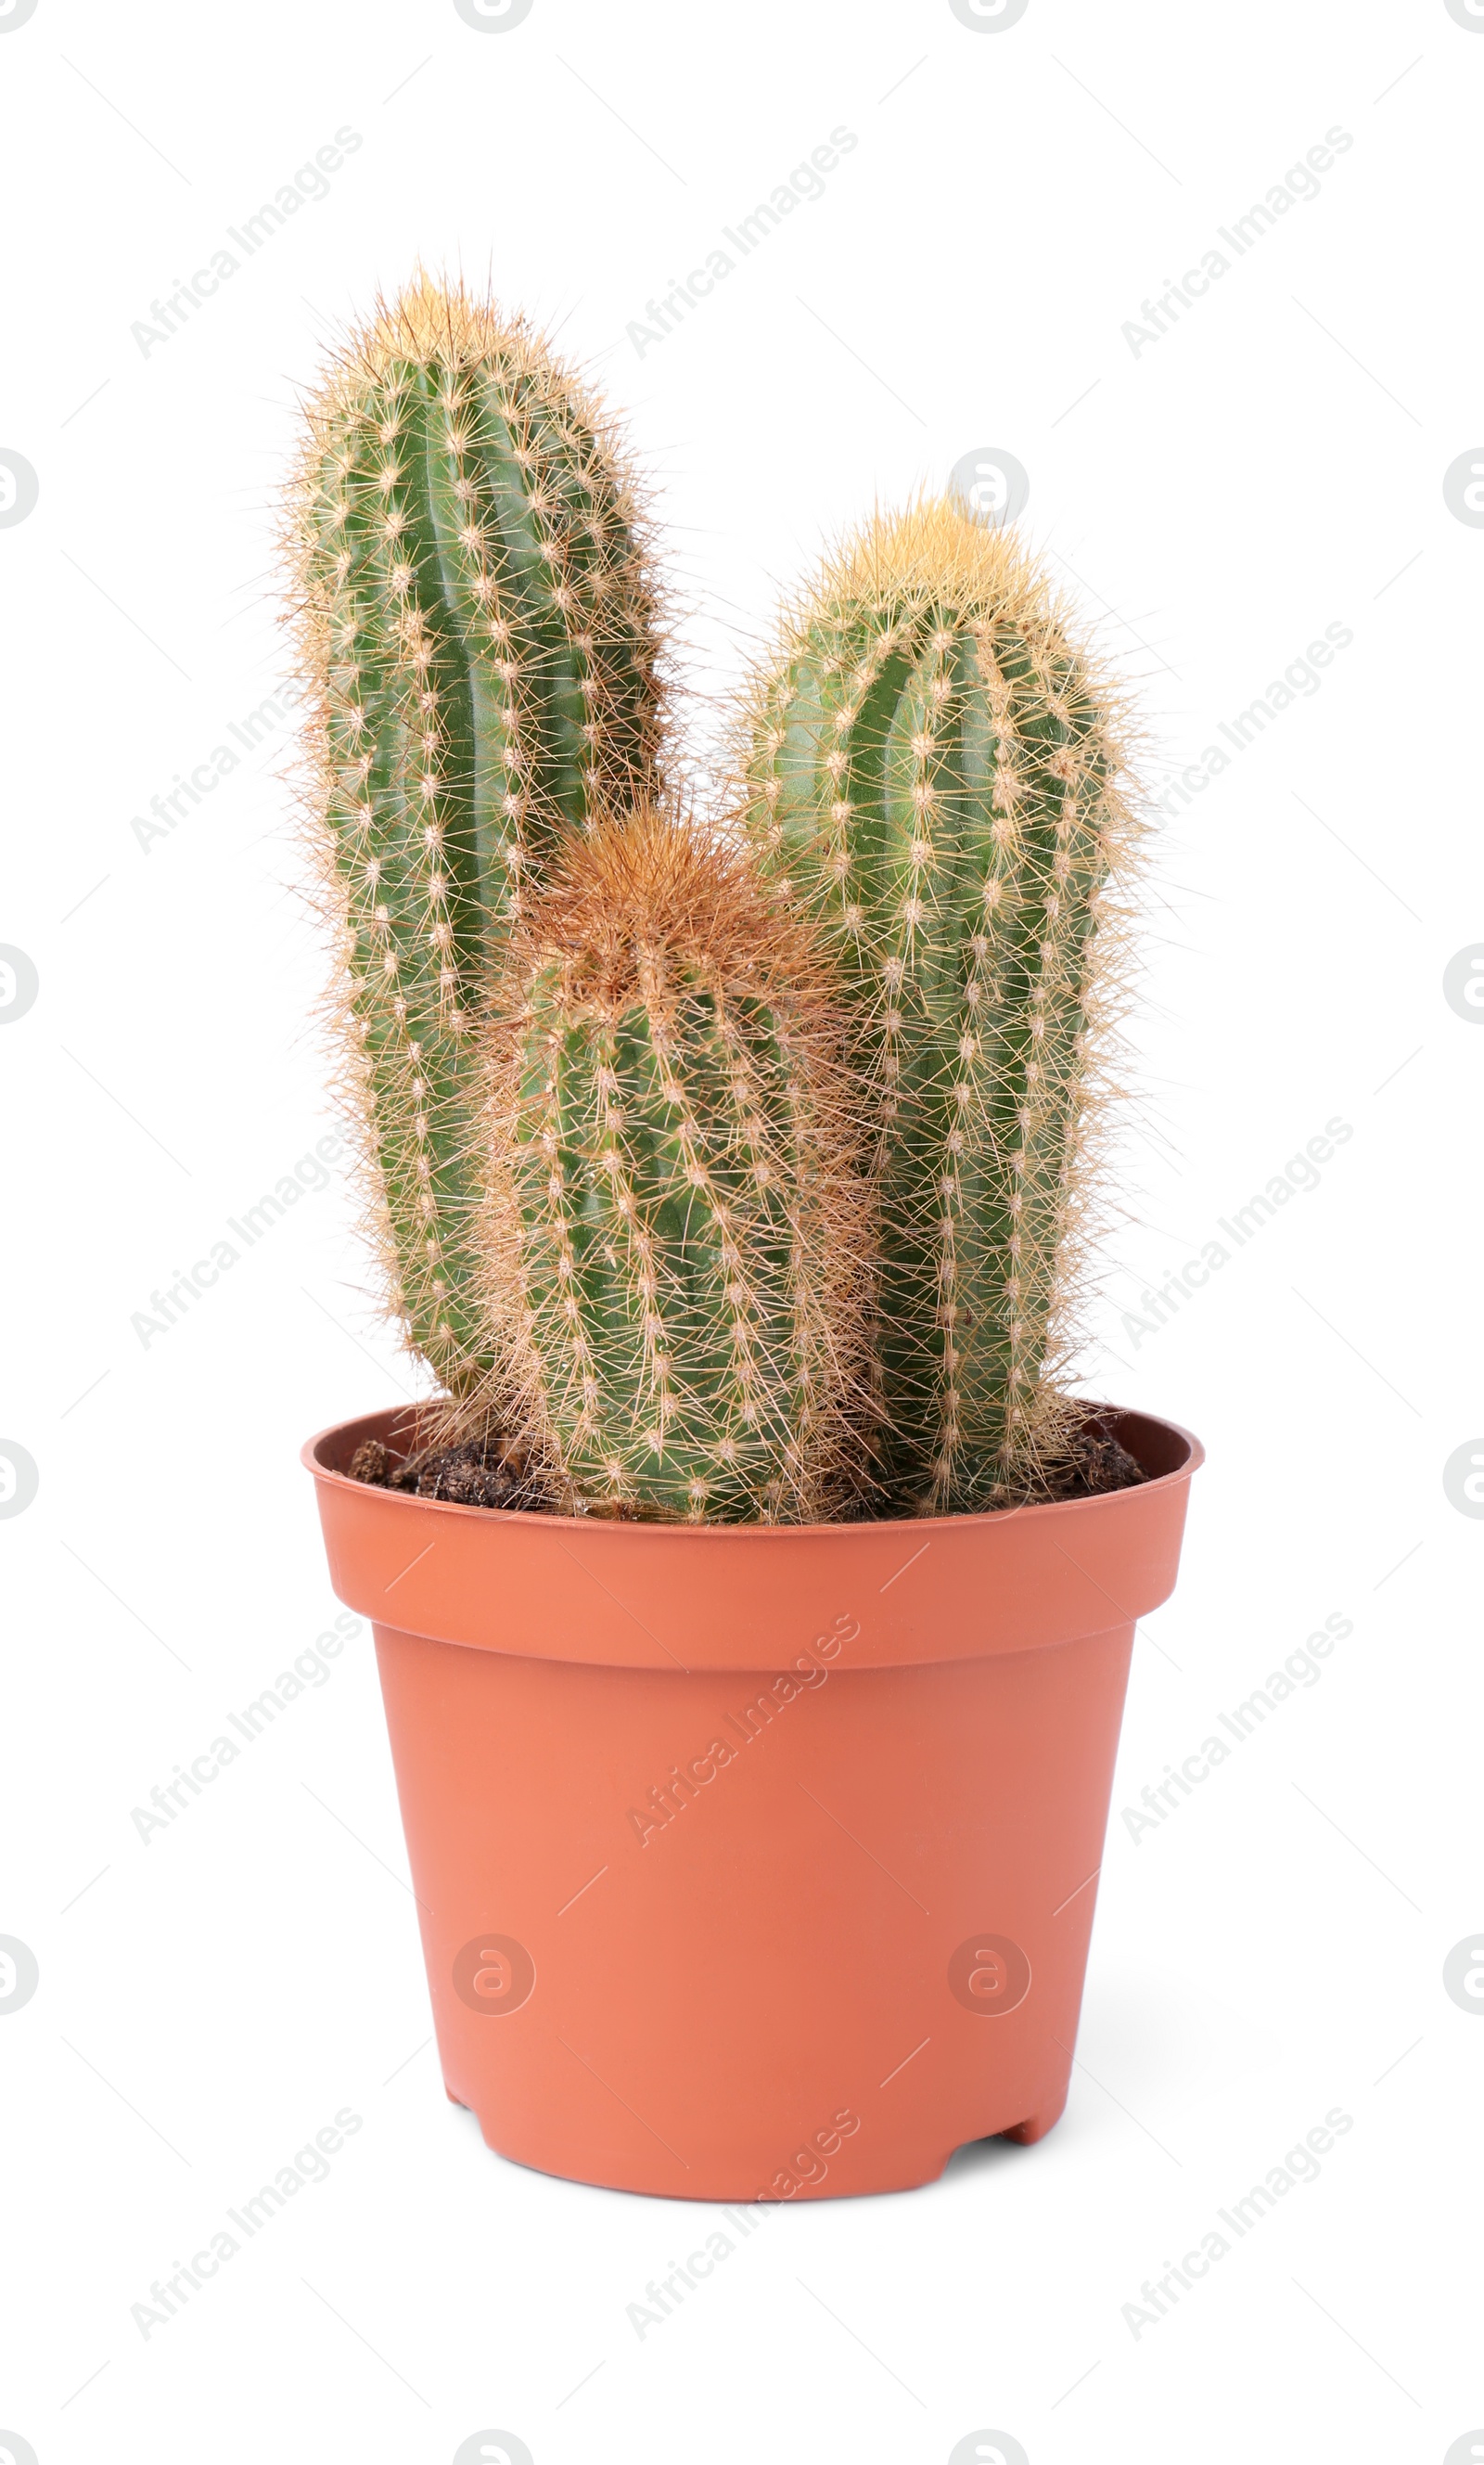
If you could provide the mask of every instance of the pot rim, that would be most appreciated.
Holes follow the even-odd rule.
[[[1129,1490],[1098,1493],[1083,1499],[1040,1501],[955,1515],[908,1514],[830,1522],[717,1522],[561,1515],[545,1510],[496,1509],[384,1489],[357,1479],[324,1459],[322,1451],[334,1440],[356,1442],[365,1436],[388,1437],[396,1423],[413,1420],[435,1399],[390,1407],[323,1427],[303,1444],[299,1458],[317,1482],[329,1482],[359,1497],[367,1496],[410,1511],[557,1532],[642,1534],[650,1540],[668,1535],[735,1544],[742,1536],[777,1544],[801,1535],[840,1540],[889,1527],[929,1524],[938,1532],[1004,1524],[1028,1517],[1041,1518],[1106,1508],[1114,1499],[1138,1497],[1188,1480],[1207,1459],[1202,1440],[1178,1422],[1141,1410],[1079,1397],[1073,1399],[1091,1417],[1111,1417],[1125,1432],[1138,1424],[1179,1442],[1183,1450],[1177,1461]]]

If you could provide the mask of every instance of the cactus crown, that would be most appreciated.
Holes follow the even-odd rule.
[[[503,1366],[491,1401],[533,1441],[563,1503],[709,1521],[813,1518],[827,1511],[853,1456],[861,1401],[872,1192],[858,1168],[859,1096],[846,1068],[844,1014],[806,926],[765,896],[735,852],[644,808],[574,848],[514,938],[488,1038],[485,1149],[492,1168],[480,1236],[484,1304]]]

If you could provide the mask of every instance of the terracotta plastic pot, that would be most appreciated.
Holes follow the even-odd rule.
[[[1029,2143],[1052,2128],[1066,2099],[1135,1622],[1172,1590],[1198,1441],[1172,1424],[1126,1412],[1110,1419],[1151,1479],[1099,1499],[975,1517],[811,1527],[683,1527],[505,1513],[418,1499],[352,1481],[343,1470],[364,1437],[409,1449],[415,1420],[385,1411],[325,1432],[308,1445],[334,1589],[373,1627],[445,2084],[501,2154],[552,2174],[647,2193],[730,2201],[884,2191],[934,2180],[961,2143],[1000,2132]]]

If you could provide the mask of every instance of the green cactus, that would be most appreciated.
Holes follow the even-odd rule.
[[[849,984],[875,1089],[881,1233],[876,1345],[886,1498],[901,1511],[971,1511],[1032,1495],[1067,1427],[1055,1386],[1086,1200],[1098,1031],[1107,1025],[1119,912],[1117,891],[1137,830],[1119,788],[1122,722],[1014,534],[977,524],[951,500],[927,501],[871,525],[829,563],[752,689],[741,759],[751,836],[764,866],[825,928]]]
[[[312,804],[347,968],[341,1014],[349,1055],[345,1095],[362,1121],[374,1224],[394,1315],[451,1395],[471,1392],[492,1366],[477,1311],[472,1225],[477,1179],[474,1055],[486,991],[511,928],[557,839],[614,801],[648,790],[655,773],[661,716],[653,608],[632,483],[599,411],[524,322],[503,321],[493,304],[422,278],[350,338],[313,400],[289,524],[302,669],[311,680]]]
[[[643,811],[576,845],[566,869],[521,923],[490,1031],[485,1144],[492,1182],[480,1221],[484,1302],[502,1365],[486,1417],[522,1432],[563,1508],[703,1521],[809,1521],[828,1513],[858,1448],[862,1345],[872,1242],[870,1185],[858,1166],[859,1092],[844,1065],[844,1017],[806,929],[759,885],[742,860],[688,829]]]

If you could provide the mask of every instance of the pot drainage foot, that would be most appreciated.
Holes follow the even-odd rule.
[[[449,2101],[462,2110],[471,2110],[467,2105],[466,2101],[457,2097],[452,2089],[445,2084],[445,2094]]]
[[[1055,2101],[1045,2106],[1018,2124],[1006,2130],[1001,2136],[1021,2144],[1032,2144],[1048,2134],[1059,2120],[1065,2107],[1066,2096],[1064,2092]]]

